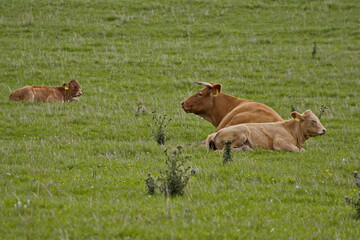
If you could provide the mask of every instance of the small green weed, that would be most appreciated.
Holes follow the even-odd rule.
[[[233,158],[232,149],[231,151],[231,146],[232,142],[229,140],[225,142],[225,149],[223,155],[223,163],[224,165],[231,161],[233,161],[232,156]]]
[[[154,126],[150,125],[149,126],[152,134],[156,141],[159,145],[165,145],[166,141],[166,130],[167,124],[172,120],[169,118],[167,118],[167,115],[156,115],[156,112],[153,112],[153,116]]]
[[[137,108],[136,109],[135,116],[138,117],[142,115],[148,114],[149,112],[145,106],[141,104],[138,104]]]
[[[157,185],[155,180],[150,173],[149,175],[148,173],[148,176],[145,181],[146,181],[146,185],[147,191],[150,195],[157,193],[156,192]]]
[[[356,211],[355,215],[356,219],[360,220],[360,177],[358,173],[358,171],[354,171],[354,173],[353,174],[355,179],[354,180],[355,183],[357,188],[357,196],[358,197],[354,198],[345,197],[345,202],[352,205],[355,209]]]
[[[313,42],[313,46],[312,57],[315,58],[316,57],[317,49],[316,42],[315,41]]]
[[[318,113],[318,117],[320,120],[323,114],[324,114],[326,110],[327,110],[329,109],[325,106],[327,105],[321,105],[319,115]]]

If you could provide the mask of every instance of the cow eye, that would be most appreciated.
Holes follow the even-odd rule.
[[[318,124],[317,123],[317,121],[313,120],[310,122],[314,125]]]
[[[204,94],[201,92],[199,92],[198,95],[200,97]]]

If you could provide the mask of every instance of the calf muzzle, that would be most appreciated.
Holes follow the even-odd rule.
[[[320,135],[324,135],[326,133],[326,129],[325,128],[321,130],[323,131],[320,133]]]

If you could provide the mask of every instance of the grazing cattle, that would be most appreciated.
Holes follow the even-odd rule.
[[[301,147],[308,138],[325,134],[326,130],[320,122],[318,118],[311,110],[307,110],[302,115],[297,112],[292,112],[291,115],[293,119],[285,121],[273,123],[253,123],[241,124],[224,128],[219,131],[208,136],[206,142],[206,146],[213,150],[223,150],[225,141],[229,141],[233,142],[231,146],[233,150],[245,150],[259,148],[282,151],[301,152],[306,151]]]
[[[81,87],[77,81],[71,80],[70,82],[64,83],[61,87],[39,86],[27,86],[19,89],[15,91],[9,96],[9,100],[14,101],[29,101],[52,102],[69,102],[67,101],[73,102],[78,100],[78,97],[82,95]]]
[[[260,103],[231,96],[221,92],[221,85],[217,84],[201,82],[195,82],[206,87],[182,102],[182,107],[186,113],[193,113],[202,117],[216,127],[216,131],[217,131],[225,127],[243,123],[253,123],[272,122],[283,121],[282,117],[270,107]]]

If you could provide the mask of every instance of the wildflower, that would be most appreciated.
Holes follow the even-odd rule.
[[[191,173],[194,174],[198,173],[198,170],[197,169],[193,169],[192,168]]]

